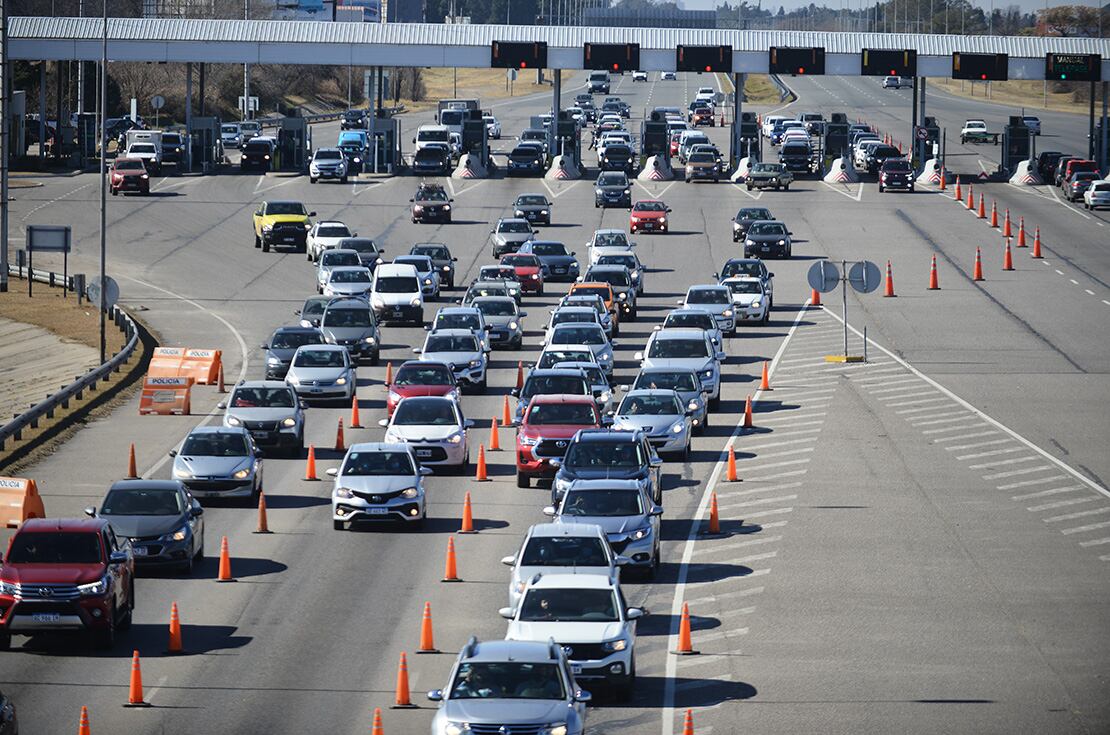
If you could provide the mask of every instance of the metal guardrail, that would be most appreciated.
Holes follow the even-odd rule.
[[[117,371],[130,358],[139,342],[139,329],[131,317],[116,305],[108,312],[112,321],[128,338],[127,343],[111,358],[99,366],[80,376],[72,383],[21,413],[0,428],[0,451],[4,450],[9,439],[20,440],[25,429],[37,429],[39,421],[44,418],[52,419],[57,408],[67,409],[70,401],[82,399],[85,391],[96,390],[97,384],[113,372]],[[47,283],[60,284],[63,280],[62,275],[46,271],[35,270],[30,274],[34,280]],[[22,278],[26,276],[27,269],[10,266],[9,272]],[[75,277],[71,276],[68,280],[71,284]]]
[[[780,102],[784,102],[791,97],[796,97],[796,94],[784,83],[782,81],[778,75],[774,74],[770,74],[769,76],[772,81],[778,88],[780,92]]]

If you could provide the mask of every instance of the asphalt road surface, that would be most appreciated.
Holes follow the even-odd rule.
[[[777,295],[770,325],[744,328],[728,342],[722,404],[687,462],[665,464],[662,571],[656,582],[628,581],[626,595],[651,611],[638,625],[638,689],[627,705],[599,697],[587,721],[593,733],[681,733],[684,709],[693,708],[698,732],[936,733],[1093,733],[1110,731],[1110,584],[1110,470],[1107,360],[1110,341],[1110,243],[1103,213],[1087,215],[1041,189],[989,185],[986,194],[1042,230],[1044,261],[1015,250],[1015,271],[1001,272],[1003,239],[941,191],[883,195],[868,180],[852,187],[805,180],[785,192],[750,193],[733,184],[637,183],[635,198],[661,197],[673,208],[671,234],[635,238],[648,272],[639,320],[621,329],[616,383],[629,382],[638,367],[633,355],[690,284],[706,283],[736,248],[728,221],[740,205],[766,205],[794,231],[794,259],[772,263]],[[254,535],[255,509],[213,504],[206,514],[208,559],[193,577],[141,577],[134,626],[109,653],[96,652],[69,638],[15,638],[12,651],[0,654],[0,688],[14,699],[26,733],[70,731],[88,704],[95,732],[367,732],[373,708],[392,704],[398,654],[417,648],[422,605],[431,602],[438,655],[408,657],[416,710],[385,711],[386,733],[426,733],[435,709],[420,693],[444,685],[455,654],[470,636],[501,638],[508,571],[497,560],[515,551],[527,526],[542,521],[548,490],[515,488],[511,451],[489,452],[491,483],[447,476],[428,477],[430,519],[423,533],[383,528],[336,533],[329,522],[330,482],[304,482],[304,459],[264,459],[271,536]],[[250,213],[262,198],[291,198],[380,240],[391,258],[418,241],[443,241],[459,258],[459,281],[466,284],[488,259],[487,232],[519,192],[537,190],[554,198],[554,225],[543,232],[579,251],[597,227],[627,227],[627,211],[594,209],[590,181],[495,180],[450,182],[457,220],[449,226],[412,225],[407,210],[415,179],[363,177],[355,183],[309,185],[306,176],[223,174],[156,179],[149,196],[109,200],[109,271],[120,283],[124,300],[171,345],[222,348],[230,381],[263,373],[261,344],[313,291],[313,270],[302,256],[251,248]],[[51,516],[78,515],[125,472],[127,445],[136,442],[141,475],[167,478],[167,454],[193,425],[219,421],[214,389],[200,387],[190,417],[138,417],[134,401],[86,428],[33,470]],[[94,176],[48,178],[43,188],[16,192],[11,222],[73,225],[76,246],[70,269],[93,272],[98,244],[98,183]],[[850,352],[861,353],[864,326],[871,340],[867,364],[829,365],[823,356],[843,351],[839,292],[824,295],[829,309],[807,308],[806,269],[817,259],[892,261],[897,298],[849,293]],[[847,111],[885,129],[908,129],[909,92],[882,91],[878,79],[790,79],[801,98],[787,110]],[[535,356],[555,288],[527,300],[525,350],[493,353],[489,394],[463,397],[475,449],[515,379],[517,362]],[[380,439],[385,362],[408,360],[423,331],[387,327],[382,366],[358,370],[363,429],[347,431],[347,442]],[[684,104],[708,78],[691,75],[672,82],[618,80],[613,90],[632,104],[634,131],[645,107]],[[459,526],[463,492],[471,490],[478,534],[456,537],[462,585],[440,584],[446,540]],[[930,108],[950,130],[966,116],[1004,122],[1007,110],[936,95]],[[550,103],[543,95],[495,105],[507,137]],[[307,441],[329,448],[344,409],[310,408]],[[1045,128],[1066,151],[1082,147],[1083,121],[1043,113]],[[148,709],[125,709],[131,650],[141,651]],[[170,604],[179,605],[188,656],[163,656]],[[672,656],[682,602],[690,604],[696,656]],[[215,584],[218,540],[229,537],[237,585]],[[701,537],[710,490],[719,497],[724,535]],[[730,444],[737,454],[741,483],[725,482],[722,461]],[[998,151],[950,144],[948,154],[970,162]],[[747,395],[755,397],[755,429],[737,429]],[[987,280],[970,280],[976,245],[982,248]],[[930,259],[936,255],[942,290],[926,291]],[[771,361],[772,392],[757,391],[763,362]],[[335,453],[323,450],[320,471],[338,464]],[[335,130],[321,126],[313,136],[320,146]],[[727,132],[709,130],[725,148]]]

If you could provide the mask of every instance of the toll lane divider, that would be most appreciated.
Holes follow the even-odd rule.
[[[155,350],[148,369],[148,377],[162,377],[166,378],[191,377],[196,384],[212,385],[217,383],[222,363],[222,354],[220,350],[201,348],[186,348],[160,347]]]
[[[45,518],[45,512],[43,502],[34,479],[13,477],[0,477],[0,523],[7,528],[17,528],[25,521],[32,518]]]

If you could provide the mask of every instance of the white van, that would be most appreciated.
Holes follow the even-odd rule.
[[[451,132],[458,133],[461,137],[463,130],[463,122],[468,111],[464,109],[443,109],[439,115],[439,121],[440,125],[445,127]]]
[[[435,143],[442,144],[450,147],[450,131],[445,125],[423,125],[418,128],[416,135],[413,139],[415,146],[415,151],[418,151],[430,144]]]
[[[407,323],[421,327],[424,323],[423,310],[424,300],[418,275],[415,267],[410,264],[401,264],[389,263],[378,265],[374,271],[370,292],[370,304],[379,322]]]

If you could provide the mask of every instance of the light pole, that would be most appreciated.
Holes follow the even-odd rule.
[[[250,120],[250,87],[249,64],[245,63],[243,67],[243,120]],[[244,21],[249,20],[249,0],[244,0]]]
[[[107,44],[108,39],[107,20],[107,0],[103,0],[102,43],[100,105],[100,175],[101,179],[100,204],[100,254],[99,309],[99,343],[100,361],[102,365],[106,360],[106,200],[108,182],[106,161],[107,147],[106,117],[107,97],[107,65],[108,61]]]
[[[0,180],[0,293],[7,292],[9,275],[8,270],[8,220],[9,208],[8,204],[9,110],[9,72],[7,60],[7,4],[0,1],[0,117]],[[42,146],[42,137],[40,136],[40,150]]]

